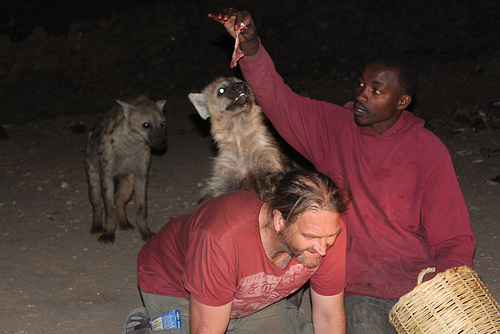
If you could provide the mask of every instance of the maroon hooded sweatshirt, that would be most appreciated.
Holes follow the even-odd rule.
[[[344,107],[296,95],[282,80],[266,50],[261,45],[257,54],[240,60],[240,68],[264,112],[284,139],[314,165],[316,169],[336,180],[341,178],[352,193],[352,204],[344,216],[347,227],[347,279],[346,296],[359,294],[388,299],[398,299],[416,286],[418,273],[424,268],[433,267],[439,272],[453,266],[472,265],[476,239],[473,233],[466,205],[447,148],[434,134],[424,128],[424,121],[405,110],[394,125],[382,134],[378,134],[369,127],[359,127],[354,120],[352,102],[347,103]]]

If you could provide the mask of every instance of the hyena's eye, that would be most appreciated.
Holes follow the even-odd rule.
[[[144,123],[142,124],[143,128],[149,128],[149,123],[145,122],[147,123]]]
[[[222,96],[220,95],[224,94],[225,90],[226,89],[222,87],[218,89],[218,96]]]
[[[161,122],[161,127],[165,127],[166,122],[165,124],[165,122]]]

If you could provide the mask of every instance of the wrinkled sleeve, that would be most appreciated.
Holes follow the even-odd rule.
[[[240,61],[240,68],[245,79],[252,89],[261,108],[281,136],[296,150],[314,164],[318,163],[333,147],[335,140],[325,140],[334,134],[336,125],[341,126],[338,118],[339,114],[347,114],[347,110],[337,105],[300,96],[292,91],[284,82],[281,76],[277,73],[274,65],[269,55],[262,45],[256,55],[245,57]]]
[[[236,280],[235,276],[234,263],[228,255],[224,247],[219,244],[218,240],[205,231],[201,230],[194,234],[191,244],[193,245],[187,254],[186,269],[182,277],[184,283],[185,289],[199,301],[204,304],[212,306],[220,306],[226,304],[234,299],[236,288]]]
[[[422,198],[420,234],[425,238],[429,254],[436,260],[436,272],[441,272],[451,267],[466,265],[472,267],[476,238],[473,232],[465,201],[456,176],[450,155],[446,147],[440,142],[434,143],[425,146],[437,148],[430,155],[424,147],[421,152],[422,171],[427,175],[423,178],[426,182],[423,186],[425,190]]]
[[[328,251],[328,255],[320,265],[318,269],[311,278],[311,286],[314,291],[320,295],[329,296],[335,295],[343,291],[346,285],[346,234],[347,236],[346,226],[342,220],[341,227],[342,225],[342,230],[336,239],[334,244]]]

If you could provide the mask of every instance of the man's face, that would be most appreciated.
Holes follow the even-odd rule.
[[[309,268],[314,268],[320,264],[322,257],[326,255],[327,249],[332,246],[337,236],[341,232],[340,223],[340,214],[329,211],[305,211],[298,219],[298,221],[282,229],[278,233],[284,248],[291,256],[297,259],[300,263]]]
[[[402,112],[408,105],[411,101],[411,97],[405,94],[401,94],[398,80],[399,68],[391,68],[375,64],[369,63],[365,67],[359,76],[359,83],[356,89],[356,95],[354,103],[354,118],[356,123],[360,126],[369,126],[375,131],[380,134],[394,125],[399,118]]]

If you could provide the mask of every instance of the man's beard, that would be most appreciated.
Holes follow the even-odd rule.
[[[285,228],[284,232],[279,231],[278,234],[285,250],[289,254],[299,262],[303,265],[308,268],[315,268],[320,264],[322,257],[321,255],[317,254],[317,257],[308,257],[304,254],[304,250],[301,250],[293,246],[292,242],[290,240],[290,236],[289,229]],[[316,253],[312,248],[308,248],[307,251],[312,253]]]

